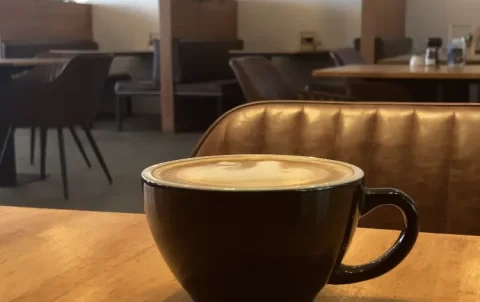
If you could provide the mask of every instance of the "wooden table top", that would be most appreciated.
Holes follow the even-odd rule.
[[[480,80],[480,65],[471,65],[456,67],[441,66],[437,68],[435,67],[411,67],[407,65],[372,65],[367,64],[363,65],[349,65],[338,67],[313,70],[313,77],[330,77],[353,78],[391,79],[435,79],[439,80],[444,79]]]
[[[403,55],[390,58],[388,58],[377,61],[377,64],[388,65],[409,65],[410,61],[412,55],[408,54],[409,55]],[[472,56],[467,56],[466,60],[466,64],[469,65],[479,65],[480,63],[480,55],[470,55]],[[447,63],[447,59],[446,55],[442,54],[440,57],[440,60],[442,64],[446,64]],[[423,58],[426,56],[422,56]]]
[[[70,50],[51,50],[49,51],[50,53],[67,54],[77,55],[82,54],[95,54],[100,53],[107,54],[111,54],[115,56],[149,56],[153,54],[153,51],[148,49],[144,50],[87,50],[74,49]]]
[[[68,62],[68,58],[21,58],[15,59],[17,58],[7,59],[0,59],[0,66],[9,67],[13,66],[24,67],[53,64],[64,63]]]
[[[228,51],[230,55],[241,56],[285,56],[308,55],[312,55],[325,54],[330,52],[330,50],[324,49],[319,49],[315,51],[288,50],[273,49],[267,50],[269,49],[233,49]]]
[[[32,301],[36,302],[69,301],[138,301],[191,302],[190,298],[173,277],[155,246],[144,215],[5,207],[0,207],[0,301]],[[463,302],[480,301],[480,237],[421,233],[416,245],[406,260],[390,273],[376,279],[351,285],[327,286],[320,294],[316,301],[323,302],[360,302],[459,301]],[[398,235],[396,231],[358,229],[346,259],[346,264],[359,264],[374,259],[389,248]]]

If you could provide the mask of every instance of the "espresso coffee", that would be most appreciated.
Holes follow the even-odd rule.
[[[145,213],[154,239],[165,261],[178,281],[196,302],[312,302],[326,284],[346,284],[364,281],[380,276],[398,265],[407,255],[415,243],[419,230],[417,214],[413,201],[404,193],[394,189],[383,188],[375,189],[364,187],[363,170],[347,163],[309,157],[278,155],[229,155],[185,159],[155,165],[144,170],[142,174]],[[361,217],[382,205],[395,205],[405,216],[405,226],[398,240],[388,252],[373,262],[357,266],[349,266],[341,263]]]
[[[269,189],[303,188],[324,186],[341,181],[347,181],[353,177],[362,177],[354,167],[343,163],[322,159],[292,156],[274,155],[234,155],[209,158],[184,160],[158,166],[151,173],[154,179],[159,182],[172,185],[201,187],[208,189],[245,189],[256,190]]]

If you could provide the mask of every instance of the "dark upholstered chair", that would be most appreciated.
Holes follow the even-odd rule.
[[[243,40],[211,41],[183,40],[175,40],[174,43],[175,76],[176,90],[181,93],[184,89],[182,87],[183,84],[194,83],[222,81],[235,79],[235,77],[229,66],[230,50],[243,48]]]
[[[331,52],[332,58],[337,66],[352,65],[365,64],[365,61],[360,52],[356,50],[353,48],[341,48]]]
[[[347,95],[358,101],[386,101],[399,102],[412,101],[413,97],[412,91],[406,86],[384,82],[376,81],[368,81],[361,79],[342,79],[347,90]],[[358,50],[351,48],[342,48],[331,52],[332,59],[337,66],[365,64],[365,61]]]
[[[174,90],[175,96],[206,98],[214,99],[217,103],[216,105],[219,116],[223,113],[224,109],[222,105],[225,96],[235,89],[237,85],[233,74],[228,65],[229,55],[229,50],[242,48],[243,44],[242,40],[222,41],[206,41],[198,40],[192,41],[175,39],[173,42],[173,58]],[[116,89],[117,97],[119,98],[117,110],[117,128],[120,132],[123,126],[122,99],[128,96],[134,95],[153,96],[160,96],[161,89],[160,64],[159,60],[160,54],[159,40],[157,40],[155,48],[155,59],[153,65],[153,81],[148,81],[125,83],[118,83]]]
[[[229,110],[224,105],[225,99],[237,98],[236,103],[245,101],[237,99],[241,96],[241,92],[233,72],[229,66],[230,50],[243,48],[243,40],[237,40],[215,41],[176,40],[174,44],[175,59],[176,63],[175,74],[175,95],[181,97],[198,97],[209,98],[216,103],[216,111],[217,116],[222,115],[225,110]]]
[[[376,60],[379,60],[387,58],[396,57],[402,55],[411,54],[413,50],[413,39],[408,37],[403,38],[384,38],[380,39],[380,44],[378,52],[376,55]]]
[[[311,80],[312,76],[312,70],[308,71],[304,69],[298,64],[290,57],[284,56],[280,56],[274,57],[271,60],[273,64],[288,83],[293,87],[299,90],[308,90]]]
[[[29,58],[36,57],[40,54],[47,53],[51,50],[99,50],[99,45],[94,41],[86,40],[62,42],[54,41],[25,41],[3,40],[0,44],[0,57],[5,58]],[[122,72],[120,73],[110,73],[106,79],[104,87],[105,91],[105,96],[104,101],[106,102],[114,93],[114,87],[117,82],[122,81],[131,81],[131,75],[127,73]],[[131,108],[131,104],[127,99],[128,108]]]
[[[334,62],[330,57],[306,56],[278,56],[271,59],[273,64],[280,72],[290,85],[299,90],[308,90],[339,94],[346,94],[345,80],[334,79],[314,78],[312,75],[313,70],[334,66]]]
[[[54,64],[47,66],[43,66],[37,70],[32,73],[38,76],[42,76],[46,75],[49,80],[54,80],[63,70],[65,66],[62,64]],[[33,165],[35,162],[36,131],[35,126],[31,126],[30,143],[30,163]],[[61,58],[72,59],[76,55],[65,53],[57,53],[43,52],[45,53],[40,53],[35,56],[37,58]],[[69,129],[78,147],[88,166],[91,167],[91,165],[87,155],[85,152],[74,127],[70,127]],[[26,70],[14,76],[14,78],[24,75],[28,75],[29,71]]]
[[[9,134],[4,142],[0,142],[1,146],[5,145],[15,128],[22,127],[33,127],[40,128],[41,146],[41,177],[45,179],[46,144],[47,128],[57,128],[60,156],[62,177],[64,186],[64,197],[68,199],[68,187],[66,161],[63,132],[63,128],[69,128],[88,164],[89,164],[82,146],[73,128],[79,126],[83,129],[110,183],[112,179],[104,160],[89,128],[89,123],[95,116],[99,104],[103,95],[103,86],[111,65],[113,57],[109,55],[99,54],[92,55],[82,55],[74,57],[66,65],[56,64],[36,67],[25,74],[13,80],[7,93],[2,98],[0,113],[0,120],[9,125]],[[3,157],[0,153],[0,162]]]
[[[476,104],[464,104],[375,103],[274,101],[248,104],[234,109],[213,124],[200,141],[194,151],[192,156],[202,156],[226,154],[288,154],[320,157],[349,162],[362,168],[366,175],[366,185],[372,187],[394,187],[406,192],[415,200],[419,210],[421,230],[427,232],[480,235],[480,225],[477,220],[480,215],[480,144],[477,133],[480,126],[480,107]],[[403,223],[403,219],[397,210],[386,207],[372,213],[361,222],[361,226],[398,229]]]
[[[288,83],[271,61],[263,57],[252,56],[250,57],[235,58],[230,60],[230,64],[243,91],[245,97],[248,102],[277,99],[288,100],[317,99],[329,100],[338,99],[348,99],[346,96],[327,93],[308,91],[296,89]]]
[[[150,80],[138,81],[118,81],[115,85],[115,113],[118,131],[122,131],[125,113],[131,114],[132,100],[132,96],[160,96],[160,39],[152,39],[153,52],[152,69],[152,77]]]
[[[411,54],[413,50],[413,39],[409,37],[399,38],[379,38],[377,37],[374,42],[375,56],[375,61],[407,54]],[[358,51],[360,51],[361,43],[360,37],[354,40],[354,48]]]

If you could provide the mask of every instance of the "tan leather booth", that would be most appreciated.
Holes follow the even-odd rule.
[[[393,187],[403,190],[415,200],[420,212],[421,230],[425,232],[435,232],[480,235],[480,107],[474,104],[451,104],[387,103],[273,101],[250,103],[232,110],[216,121],[206,133],[193,152],[193,156],[203,156],[225,154],[289,154],[313,156],[344,161],[360,166],[366,172],[366,185],[372,187]],[[386,207],[372,213],[362,221],[361,226],[383,228],[400,228],[404,220],[397,209]]]

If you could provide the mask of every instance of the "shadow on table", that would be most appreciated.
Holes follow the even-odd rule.
[[[188,293],[184,290],[178,290],[178,291],[173,294],[172,294],[162,301],[165,302],[193,302]]]
[[[349,296],[332,296],[332,294],[328,291],[321,293],[313,302],[408,302],[404,299],[386,298],[361,297]],[[193,302],[193,301],[185,290],[179,290],[162,301],[164,302]]]

